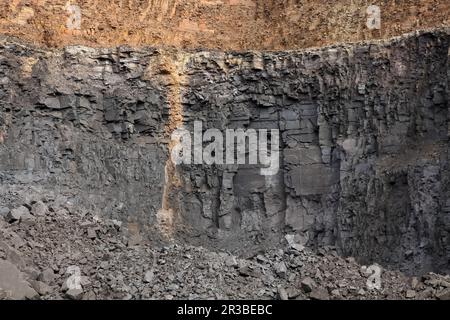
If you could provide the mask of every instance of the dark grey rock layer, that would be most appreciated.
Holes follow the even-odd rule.
[[[450,217],[448,73],[449,34],[443,31],[417,33],[383,42],[342,45],[307,51],[230,53],[214,52],[165,52],[154,49],[96,49],[70,46],[63,51],[45,52],[4,38],[0,44],[0,206],[10,206],[25,203],[23,198],[49,194],[65,194],[72,201],[111,217],[135,223],[150,236],[157,227],[157,213],[163,205],[164,186],[178,176],[181,183],[172,185],[166,197],[174,211],[174,227],[177,235],[201,243],[242,250],[247,243],[258,246],[277,245],[286,233],[296,235],[295,241],[314,247],[335,244],[342,254],[356,257],[363,263],[376,262],[408,272],[450,271]],[[277,176],[262,177],[257,166],[230,166],[180,165],[174,174],[164,169],[168,158],[169,133],[174,122],[175,103],[181,105],[183,125],[192,129],[194,120],[203,120],[203,129],[252,128],[279,129],[281,133],[281,168]]]

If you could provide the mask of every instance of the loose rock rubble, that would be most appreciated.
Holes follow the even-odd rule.
[[[103,220],[84,210],[68,210],[55,204],[39,201],[2,211],[21,213],[12,220],[8,214],[0,222],[0,299],[125,299],[267,299],[296,300],[313,299],[317,300],[340,299],[450,299],[450,277],[430,273],[420,277],[408,277],[399,272],[383,270],[381,274],[381,289],[369,290],[367,268],[358,264],[355,259],[340,257],[333,247],[326,247],[314,252],[295,244],[289,235],[283,249],[266,250],[244,259],[227,252],[215,252],[204,248],[171,243],[164,245],[157,245],[145,241],[138,245],[130,245],[121,223],[111,220]],[[24,221],[22,213],[29,217]]]

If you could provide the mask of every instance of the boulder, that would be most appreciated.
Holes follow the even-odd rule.
[[[316,285],[313,279],[309,277],[305,277],[301,282],[301,286],[304,292],[307,293],[311,292],[316,286]]]
[[[24,278],[24,274],[14,265],[10,262],[5,260],[0,260],[0,287],[5,294],[6,292],[6,298],[15,300],[36,299],[39,295]]]
[[[18,221],[23,217],[21,216],[26,216],[26,219],[30,214],[28,208],[24,206],[20,206],[20,207],[13,209],[6,215],[6,220],[10,223],[12,223]]]

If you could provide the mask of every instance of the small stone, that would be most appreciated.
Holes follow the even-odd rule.
[[[366,294],[365,290],[361,288],[358,292],[358,295],[363,296]]]
[[[72,300],[80,300],[82,298],[83,294],[83,290],[81,289],[70,289],[66,291],[66,297]]]
[[[48,211],[48,207],[41,201],[38,201],[32,205],[31,211],[33,215],[38,216],[44,216],[46,215]]]
[[[97,234],[95,229],[93,228],[88,228],[87,231],[87,237],[92,240],[96,239],[97,238]]]
[[[38,280],[43,282],[49,285],[51,285],[55,278],[55,276],[54,271],[50,268],[48,268],[41,272],[38,278]]]
[[[238,262],[235,256],[228,256],[225,261],[226,266],[231,267],[236,267],[238,266]]]
[[[310,295],[310,299],[315,300],[329,300],[329,295],[327,291],[327,290],[320,288],[316,288],[312,290]]]
[[[284,262],[278,262],[280,263],[275,263],[274,267],[275,271],[276,274],[281,277],[286,277],[287,273],[287,268]]]
[[[61,290],[62,292],[66,292],[73,289],[78,290],[83,290],[83,285],[86,286],[90,284],[91,283],[88,277],[79,275],[79,270],[75,269],[74,266],[69,266],[66,273],[72,275],[66,279],[62,284],[61,286]]]
[[[293,245],[291,244],[295,243],[295,235],[293,234],[286,234],[285,237],[286,240],[289,245]]]
[[[129,247],[133,247],[138,246],[142,244],[143,240],[142,236],[138,234],[132,234],[127,240],[127,246]]]
[[[267,258],[262,255],[257,255],[256,258],[257,261],[262,263],[266,263],[269,262]]]
[[[35,221],[35,218],[28,210],[27,208],[27,212],[25,212],[21,215],[20,220],[20,224],[29,226],[34,225]]]
[[[81,276],[80,279],[80,285],[83,286],[89,286],[91,283],[90,279],[86,276]]]
[[[351,264],[355,264],[356,262],[355,258],[353,257],[347,257],[346,260],[347,263]]]
[[[114,226],[117,230],[120,230],[122,226],[122,222],[117,220],[112,220],[112,222]]]
[[[40,272],[38,270],[31,266],[25,266],[23,269],[23,271],[27,276],[28,279],[36,281],[38,277]]]
[[[16,233],[11,233],[10,242],[14,248],[18,249],[24,246],[27,243]]]
[[[167,286],[167,290],[170,291],[177,291],[179,288],[180,287],[176,284],[172,284],[174,283],[170,284]]]
[[[28,208],[25,207],[25,206],[21,206],[19,207],[14,209],[9,212],[6,216],[6,220],[10,223],[12,223],[20,220],[23,215],[28,215],[30,214]]]
[[[406,293],[406,298],[414,298],[416,295],[416,291],[412,290],[407,290]]]
[[[40,294],[38,295],[44,296],[50,293],[51,291],[51,290],[50,286],[49,286],[43,282],[39,281],[33,281],[31,284],[34,290],[35,290]]]
[[[295,243],[291,245],[291,248],[299,252],[302,252],[305,248],[304,246],[300,244]]]
[[[55,215],[60,218],[64,217],[70,214],[69,213],[65,208],[61,208],[56,210],[55,211]]]
[[[297,288],[293,287],[288,287],[286,290],[287,293],[289,298],[292,299],[296,298],[297,297],[300,295],[301,295],[301,290]]]
[[[418,277],[413,277],[411,283],[411,287],[414,289],[418,286],[419,282],[420,281],[416,278]]]
[[[446,300],[446,301],[450,300],[450,289],[445,289],[441,291],[436,294],[436,298],[439,300]]]
[[[127,293],[122,299],[122,300],[127,301],[131,300],[133,297],[131,294]]]
[[[153,281],[154,277],[154,272],[152,271],[147,271],[145,274],[144,278],[144,282],[147,283],[151,283]]]
[[[311,292],[316,285],[314,281],[314,280],[309,277],[305,277],[301,282],[301,286],[304,292],[307,293]]]
[[[358,93],[362,95],[365,94],[366,90],[366,87],[364,83],[359,83],[357,87]]]
[[[247,277],[251,275],[251,271],[249,267],[247,266],[242,266],[240,267],[239,268],[239,274],[242,276]]]
[[[423,291],[419,293],[419,299],[422,300],[431,298],[433,295],[433,290],[432,288],[428,288]]]
[[[82,300],[87,300],[91,301],[96,300],[96,294],[92,291],[88,291],[90,292],[85,293],[82,298]]]
[[[283,287],[278,287],[278,296],[280,300],[287,300],[289,299],[288,295],[286,291]]]
[[[335,289],[331,291],[331,295],[334,297],[340,297],[341,295],[340,291],[338,290],[340,289]]]
[[[0,218],[6,218],[6,216],[10,213],[10,209],[8,207],[0,206]]]
[[[363,266],[365,265],[361,266],[360,271],[361,276],[366,277],[367,277],[367,266]]]

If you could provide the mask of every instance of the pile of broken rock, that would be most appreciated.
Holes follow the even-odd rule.
[[[145,241],[137,244],[129,241],[122,230],[126,228],[119,221],[99,218],[85,210],[74,210],[73,206],[59,202],[32,201],[14,208],[0,207],[0,299],[284,299],[450,299],[450,276],[443,276],[431,273],[418,277],[409,277],[399,272],[383,270],[380,276],[381,289],[371,289],[367,286],[368,276],[365,267],[360,265],[352,258],[341,258],[331,246],[313,252],[295,243],[288,237],[283,249],[273,249],[242,258],[229,253],[204,248],[178,244],[174,242],[164,245],[157,245]]]

